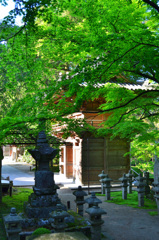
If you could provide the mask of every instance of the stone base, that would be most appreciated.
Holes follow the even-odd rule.
[[[33,208],[28,205],[27,204],[25,211],[26,214],[28,218],[47,218],[49,217],[49,213],[51,213],[51,212],[56,210],[56,206],[49,207]]]
[[[29,198],[28,202],[24,203],[24,211],[27,217],[30,218],[48,218],[50,217],[49,214],[50,213],[55,210],[56,210],[56,205],[60,203],[61,204],[61,203],[60,199],[59,199],[57,194],[52,195],[48,195],[38,196],[36,194],[32,193],[29,197]],[[64,205],[61,206],[63,206],[62,209],[65,210],[66,210],[66,206]]]
[[[29,196],[28,203],[29,203],[31,207],[45,207],[56,206],[56,204],[61,203],[60,198],[59,200],[58,194],[49,195],[45,195],[37,196],[37,195],[33,193]]]
[[[44,227],[45,229],[45,227],[51,229],[51,223],[49,219],[35,218],[28,218],[24,215],[23,214],[21,215],[23,219],[21,223],[22,228],[23,232],[25,231],[29,232],[27,231],[33,231],[38,228]]]

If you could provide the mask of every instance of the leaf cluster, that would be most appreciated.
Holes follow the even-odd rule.
[[[158,28],[158,15],[153,13],[150,1],[98,0],[79,1],[75,0],[54,1],[38,0],[30,0],[26,1],[18,1],[14,11],[10,14],[13,16],[19,14],[23,14],[23,27],[18,27],[13,25],[9,18],[2,22],[0,39],[4,43],[0,45],[0,51],[1,65],[0,69],[1,89],[1,119],[0,126],[2,130],[0,135],[1,143],[10,134],[13,140],[15,131],[24,135],[29,134],[35,138],[40,128],[39,123],[40,119],[44,119],[48,122],[46,131],[51,132],[51,125],[58,123],[66,126],[64,133],[66,137],[74,131],[79,134],[86,130],[93,131],[99,136],[110,134],[131,140],[136,139],[151,139],[151,143],[157,139],[158,109],[159,58],[158,51],[159,47]],[[65,116],[81,110],[83,102],[94,101],[103,98],[103,103],[98,110],[100,114],[109,113],[109,117],[97,131],[80,120],[69,119]],[[136,84],[138,80],[147,80],[151,80],[152,89],[138,90],[122,87],[118,84]],[[151,11],[148,11],[147,6],[149,6]],[[59,73],[63,74],[60,78]]]

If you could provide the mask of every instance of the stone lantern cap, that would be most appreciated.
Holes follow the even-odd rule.
[[[144,176],[143,178],[141,172],[137,178],[136,177],[137,183],[136,181],[134,185],[138,187],[144,187],[146,185],[144,181],[146,179]]]
[[[35,149],[31,149],[27,151],[32,155],[32,156],[38,163],[39,165],[39,169],[37,170],[49,170],[49,161],[50,161],[55,157],[57,153],[57,149],[55,149],[49,146],[48,142],[46,138],[46,135],[44,131],[41,131],[38,136],[37,142],[36,146],[37,145]]]
[[[128,177],[127,179],[126,174],[123,174],[123,177],[119,178],[119,180],[123,182],[128,180]]]
[[[103,178],[107,177],[107,174],[104,173],[104,170],[102,170],[102,173],[98,175],[98,177]],[[101,181],[101,180],[100,179],[100,181]]]
[[[79,185],[77,190],[73,192],[73,196],[74,195],[77,197],[82,197],[87,196],[87,194],[84,190],[83,192],[81,185],[80,187]]]
[[[19,223],[23,220],[22,219],[16,212],[16,208],[12,207],[10,211],[10,215],[9,213],[8,215],[4,217],[4,220],[6,224],[11,223]]]
[[[91,195],[91,197],[86,199],[85,200],[86,203],[90,204],[94,205],[92,204],[99,205],[97,204],[102,203],[102,201],[95,196],[95,192],[92,192]]]
[[[70,215],[65,211],[63,210],[61,204],[58,204],[56,205],[57,209],[51,213],[50,212],[50,216],[56,219],[61,219],[62,218],[63,219],[68,216]]]
[[[93,206],[93,207],[86,209],[86,213],[87,213],[91,216],[100,216],[104,214],[107,214],[106,211],[105,211],[99,207],[97,206]]]
[[[44,131],[41,131],[38,136],[37,142],[36,146],[37,144],[37,148],[33,150],[29,150],[30,153],[33,157],[34,158],[36,159],[36,155],[39,153],[41,155],[51,155],[49,156],[53,159],[56,155],[57,153],[57,149],[52,149],[54,148],[50,147],[46,138],[46,135]]]
[[[146,179],[147,178],[143,177],[141,173],[140,173],[138,177],[135,178],[139,181],[142,181]]]
[[[103,182],[109,182],[114,181],[112,179],[108,177],[108,174],[107,177],[106,176],[103,180],[102,178]]]

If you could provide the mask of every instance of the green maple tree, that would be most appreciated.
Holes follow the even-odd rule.
[[[109,134],[126,138],[130,141],[138,139],[145,144],[145,140],[149,138],[149,145],[159,138],[157,126],[158,120],[159,67],[159,58],[158,51],[159,47],[158,28],[158,6],[157,1],[115,0],[111,1],[103,0],[90,0],[84,1],[70,0],[49,1],[45,0],[15,1],[15,8],[1,24],[1,63],[0,76],[3,81],[1,107],[0,136],[1,145],[5,139],[13,143],[16,135],[26,137],[35,136],[39,130],[38,119],[45,119],[48,123],[48,132],[52,123],[67,123],[66,136],[71,130],[79,133],[87,128],[98,136]],[[67,119],[67,115],[79,110],[84,101],[93,100],[101,97],[106,101],[100,107],[98,113],[113,112],[101,128],[97,130],[80,122]],[[122,87],[118,84],[127,83],[136,84],[138,80],[147,80],[151,81],[151,87],[135,91]],[[15,26],[14,19],[18,14],[23,16],[23,23],[21,27]],[[60,71],[63,75],[60,82],[59,77]],[[69,71],[69,78],[65,73]]]

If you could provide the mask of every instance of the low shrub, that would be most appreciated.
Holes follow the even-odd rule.
[[[34,236],[36,236],[44,234],[50,234],[51,232],[49,229],[45,228],[41,227],[43,228],[39,228],[35,230],[32,234]]]

